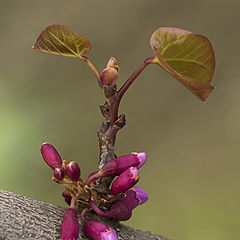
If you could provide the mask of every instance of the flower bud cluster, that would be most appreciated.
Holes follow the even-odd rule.
[[[73,161],[70,162],[66,164],[66,162],[62,160],[59,154],[56,150],[51,144],[47,143],[43,143],[42,148],[41,146],[41,151],[43,158],[48,165],[52,168],[54,172],[54,176],[53,179],[57,181],[61,181],[63,182],[69,180],[75,182],[79,181],[80,175],[80,169],[77,163]]]
[[[143,166],[147,159],[146,153],[142,152],[138,153],[134,153],[116,158],[107,162],[102,169],[89,175],[88,179],[84,182],[80,177],[81,172],[77,163],[73,161],[67,163],[61,159],[61,157],[55,148],[50,143],[44,143],[41,148],[41,152],[44,160],[53,170],[53,180],[66,186],[66,190],[62,194],[66,202],[70,207],[64,214],[61,230],[61,240],[73,240],[78,238],[79,228],[76,209],[77,206],[83,209],[81,216],[84,222],[83,232],[89,237],[96,240],[109,240],[107,239],[118,240],[117,236],[114,230],[109,226],[103,223],[94,220],[88,219],[87,212],[92,210],[96,212],[99,216],[107,218],[114,218],[120,221],[128,220],[132,215],[133,209],[147,201],[148,197],[146,191],[134,185],[139,181],[139,168]],[[116,177],[112,183],[109,189],[96,184],[96,180],[101,177],[109,177],[107,176]]]

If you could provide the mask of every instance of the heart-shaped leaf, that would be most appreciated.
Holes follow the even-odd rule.
[[[156,54],[155,62],[163,68],[181,83],[201,100],[205,101],[215,87],[210,85],[213,75],[215,67],[215,58],[213,49],[210,42],[206,37],[192,33],[192,32],[178,28],[170,27],[161,27],[152,34],[150,41],[151,46]]]
[[[81,36],[75,33],[68,28],[64,26],[60,25],[53,25],[49,26],[41,32],[33,48],[40,51],[62,56],[73,57],[82,59],[82,56],[88,52],[91,48],[91,44],[88,40]]]

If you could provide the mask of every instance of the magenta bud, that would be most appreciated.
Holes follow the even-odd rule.
[[[64,172],[62,168],[55,168],[54,171],[54,178],[58,180],[62,180],[64,177]]]
[[[108,212],[104,212],[96,206],[94,202],[90,200],[89,205],[90,203],[91,208],[100,216],[105,217],[111,217],[116,219],[120,221],[125,221],[131,218],[132,212],[133,209],[142,204],[148,200],[148,195],[143,189],[136,187],[130,189],[126,192],[126,196],[113,203],[113,204]]]
[[[128,155],[122,156],[114,159],[107,162],[100,171],[102,176],[117,176],[119,175],[126,170],[131,167],[137,167],[140,163],[140,158],[136,155],[138,154],[130,154]]]
[[[61,229],[61,240],[75,240],[78,238],[79,234],[79,226],[77,217],[77,213],[75,208],[69,208],[65,213],[64,215],[62,224]]]
[[[64,170],[67,177],[68,177],[73,181],[78,181],[80,176],[80,169],[77,163],[73,161],[70,162],[66,165]]]
[[[118,239],[116,234],[114,230],[109,226],[103,223],[97,221],[91,220],[86,220],[83,225],[83,230],[86,236],[90,237],[94,240],[116,240]]]
[[[131,218],[133,209],[142,204],[148,200],[148,196],[146,192],[142,189],[137,187],[133,187],[135,188],[132,188],[126,192],[126,196],[113,204],[108,212],[104,212],[105,216],[111,217],[112,217],[120,221],[124,221],[129,219]],[[100,216],[101,216],[101,214],[99,214]],[[104,215],[102,215],[102,216],[104,217]]]
[[[139,180],[139,173],[136,167],[131,167],[125,171],[114,180],[111,187],[111,191],[112,195],[117,195],[125,192],[135,185]]]
[[[65,192],[62,192],[62,196],[67,204],[70,206],[71,202],[71,198],[72,199],[70,195],[69,195],[67,191],[63,191]]]
[[[137,187],[135,187],[130,189],[126,192],[126,196],[124,198],[120,199],[112,205],[109,211],[105,213],[104,214],[115,218],[120,221],[124,221],[130,219],[130,218],[132,214],[132,210],[138,206],[142,204],[148,200],[148,196],[146,192],[142,189]]]
[[[62,193],[62,197],[64,197],[64,198],[70,195],[67,193],[69,192],[65,191],[63,192]]]
[[[147,159],[147,154],[145,152],[141,152],[139,153],[135,153],[138,157],[140,161],[139,165],[136,167],[138,168],[142,167],[145,163]]]
[[[62,166],[62,160],[60,156],[56,150],[52,145],[47,143],[43,143],[41,147],[41,153],[43,157],[43,158],[48,165],[53,169],[57,168],[61,168]]]

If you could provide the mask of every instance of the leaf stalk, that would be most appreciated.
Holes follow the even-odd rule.
[[[100,81],[99,71],[98,73],[98,71],[90,60],[85,56],[81,56],[81,59],[85,62],[86,62],[89,67],[92,71],[96,77],[98,81],[99,86],[102,88]]]

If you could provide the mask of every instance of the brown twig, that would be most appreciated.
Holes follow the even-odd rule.
[[[147,66],[153,62],[154,58],[152,57],[145,60],[128,79],[118,91],[116,90],[116,86],[104,86],[104,91],[107,102],[104,105],[100,107],[102,114],[105,118],[101,126],[98,131],[98,137],[100,150],[99,163],[98,169],[101,169],[106,162],[115,158],[114,148],[116,137],[117,132],[126,124],[125,115],[123,114],[118,117],[118,113],[120,102],[124,94],[134,81],[145,68]],[[111,183],[112,179],[108,177],[106,178],[101,178],[98,182],[99,185],[107,186]]]

